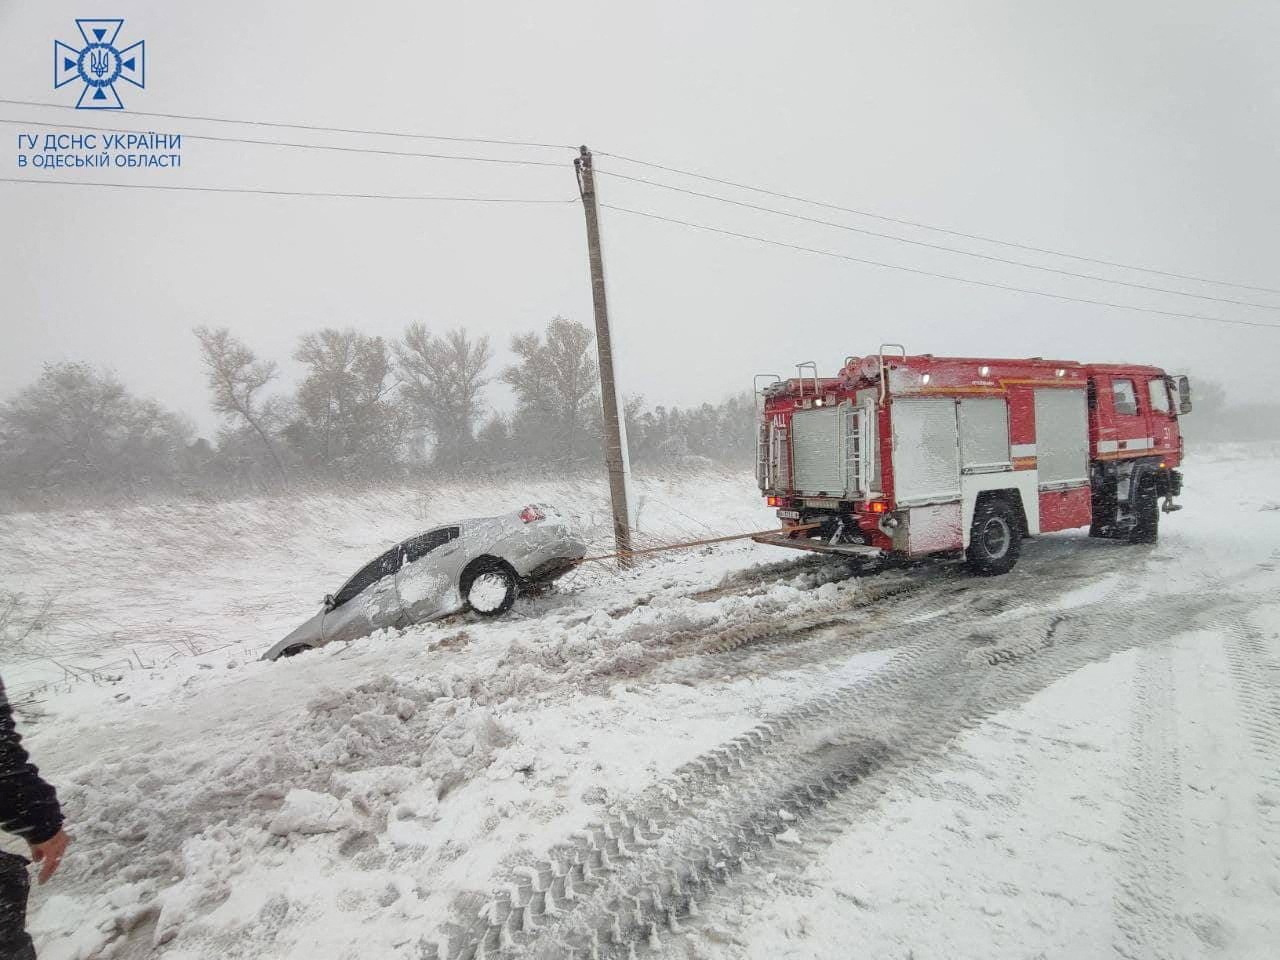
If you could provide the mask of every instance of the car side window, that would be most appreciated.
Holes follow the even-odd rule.
[[[1170,414],[1171,410],[1168,386],[1163,378],[1155,378],[1148,381],[1150,406],[1152,410],[1166,415]]]
[[[1112,380],[1112,390],[1114,407],[1116,414],[1129,416],[1138,415],[1138,403],[1133,381],[1129,379],[1122,379],[1118,378]]]
[[[404,552],[406,563],[416,561],[438,547],[458,538],[460,534],[460,527],[455,526],[436,529],[407,540],[401,545]]]
[[[338,608],[351,600],[377,581],[396,572],[398,568],[401,548],[397,546],[383,554],[356,573],[335,595],[331,610]]]

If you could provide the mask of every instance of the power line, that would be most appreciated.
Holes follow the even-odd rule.
[[[567,199],[426,195],[403,195],[309,191],[287,191],[266,189],[198,186],[142,183],[118,183],[72,180],[57,180],[33,178],[0,178],[0,183],[35,184],[87,187],[242,194],[296,197],[420,201],[561,205],[578,203],[577,197]]]
[[[351,153],[464,161],[509,165],[565,168],[564,162],[540,160],[502,158],[392,150],[379,148],[304,143],[274,140],[226,137],[182,132],[180,136],[192,140],[317,150]],[[136,129],[98,126],[83,124],[67,124],[0,118],[0,123],[35,127],[115,133],[149,133]]]
[[[703,231],[747,240],[852,262],[969,284],[1027,294],[1064,301],[1121,309],[1171,317],[1237,325],[1280,329],[1280,324],[1226,318],[1170,311],[1153,308],[1072,296],[971,278],[934,272],[921,269],[862,258],[733,231],[605,203],[601,203],[600,207]]]
[[[1208,301],[1267,310],[1280,311],[1280,306],[1235,299],[1196,294],[1174,289],[1077,272],[1000,257],[929,242],[907,238],[837,222],[810,217],[783,210],[742,201],[602,169],[597,169],[598,173],[619,179],[652,186],[693,196],[717,201],[745,208],[897,242],[961,255],[1003,264],[1048,272],[1075,278],[1113,284],[1156,292],[1183,296]]]
[[[1167,271],[1110,260],[1085,256],[979,234],[969,233],[902,218],[898,218],[818,200],[785,193],[626,156],[599,151],[599,155],[626,162],[774,197],[826,208],[895,224],[929,230],[957,237],[1123,269],[1144,272],[1166,277],[1260,292],[1280,294],[1280,288],[1244,284]]]
[[[276,121],[246,120],[222,117],[139,111],[130,109],[127,115],[173,120],[182,120],[312,131],[438,141],[570,150],[577,150],[577,146],[508,139],[467,137],[423,134],[411,132],[360,128],[346,128]],[[56,108],[66,110],[76,108],[66,104],[0,98],[0,104],[16,106]]]

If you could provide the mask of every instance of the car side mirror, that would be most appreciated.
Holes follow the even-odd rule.
[[[1188,376],[1182,375],[1175,378],[1175,384],[1178,400],[1178,409],[1179,415],[1187,414],[1192,412],[1192,406],[1191,389]]]
[[[334,596],[331,594],[326,594],[322,600],[324,612],[332,611],[334,604]]]

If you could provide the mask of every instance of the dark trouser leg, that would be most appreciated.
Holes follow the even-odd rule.
[[[25,931],[26,912],[29,888],[29,879],[26,862],[23,858],[0,851],[0,960],[35,960],[36,955],[31,938]]]

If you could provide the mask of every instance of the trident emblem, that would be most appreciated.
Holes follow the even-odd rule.
[[[80,109],[122,109],[123,105],[115,87],[117,80],[123,80],[140,88],[145,88],[145,42],[139,41],[123,49],[117,48],[117,37],[124,23],[123,19],[77,19],[76,23],[84,42],[80,48],[55,40],[54,55],[54,89],[78,80],[82,85],[82,91],[76,107]]]

